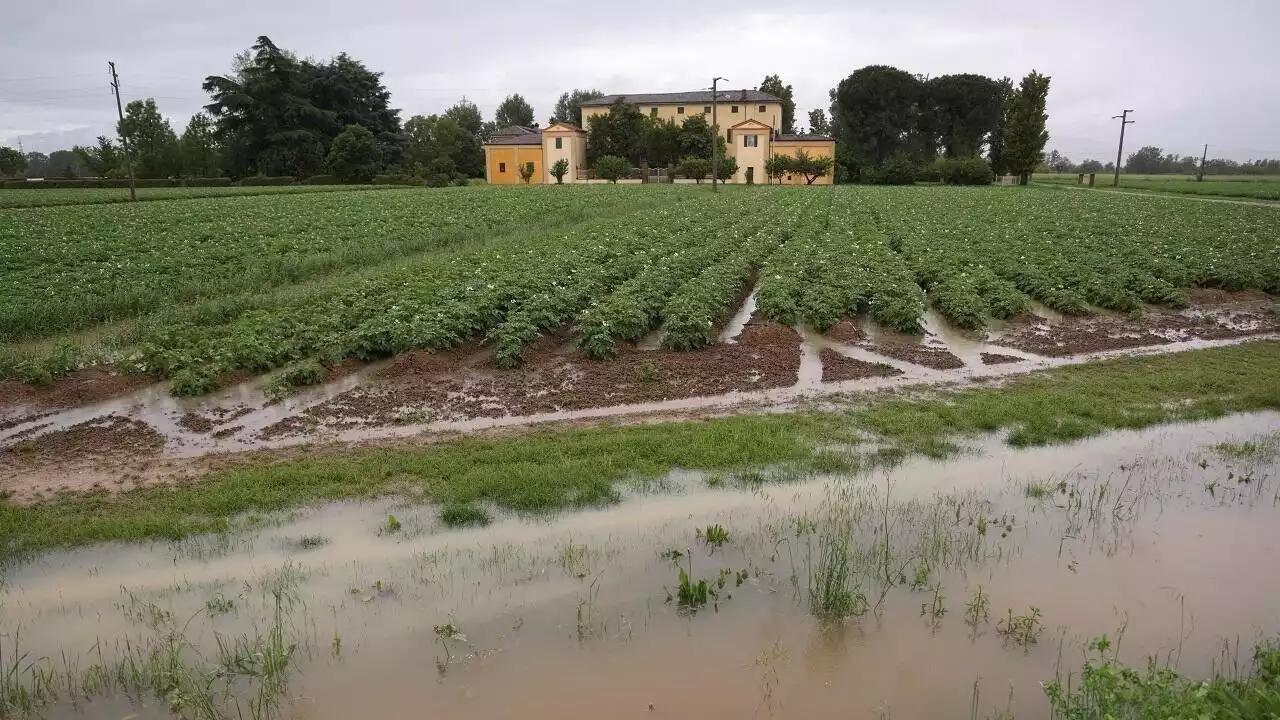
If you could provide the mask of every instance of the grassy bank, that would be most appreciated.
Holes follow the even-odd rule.
[[[1190,176],[1128,175],[1122,174],[1120,178],[1120,188],[1126,190],[1137,190],[1154,193],[1230,198],[1250,200],[1280,201],[1280,177],[1270,176],[1225,179],[1209,176],[1199,182]],[[1057,185],[1077,185],[1077,175],[1073,173],[1063,174],[1035,174],[1034,182]],[[1113,175],[1100,173],[1095,178],[1096,188],[1112,188]]]
[[[755,478],[769,472],[845,471],[885,458],[885,442],[892,457],[912,452],[941,457],[956,450],[956,439],[1005,429],[1013,446],[1068,442],[1113,429],[1139,428],[1162,422],[1211,418],[1230,413],[1280,408],[1280,342],[1257,343],[1154,357],[1118,359],[1021,376],[997,387],[945,392],[927,399],[906,400],[884,395],[850,397],[841,409],[632,426],[542,430],[514,439],[461,439],[430,446],[365,449],[320,458],[279,460],[212,474],[189,486],[71,495],[32,506],[0,506],[0,554],[10,556],[57,547],[108,541],[180,536],[226,529],[233,518],[247,512],[271,512],[319,502],[397,494],[416,501],[446,504],[489,502],[520,512],[538,512],[617,501],[619,484],[630,479],[659,476],[674,468],[694,468]],[[877,452],[858,452],[870,433],[881,437]]]

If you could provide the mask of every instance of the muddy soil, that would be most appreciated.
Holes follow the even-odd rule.
[[[984,365],[992,365],[1025,362],[1025,358],[1011,355],[995,353],[984,352],[980,354]]]
[[[847,357],[831,349],[824,349],[819,353],[822,364],[822,383],[863,379],[875,377],[888,377],[902,374],[901,370],[882,363],[873,363]]]
[[[1260,300],[1257,293],[1231,293],[1201,290],[1211,299],[1211,304],[1180,311],[1151,308],[1137,318],[1114,315],[1069,316],[1054,324],[1041,319],[1020,318],[1020,322],[1009,323],[1008,331],[994,343],[1047,357],[1065,357],[1102,351],[1121,350],[1195,340],[1218,340],[1280,332],[1280,313],[1264,294]]]
[[[29,411],[50,410],[77,407],[98,402],[149,386],[157,382],[157,378],[147,374],[123,375],[100,369],[88,369],[74,372],[57,380],[51,387],[40,387],[14,380],[0,380],[0,409],[25,408]]]
[[[321,427],[341,428],[522,415],[676,399],[795,385],[800,362],[800,337],[793,329],[753,316],[734,344],[719,344],[695,353],[640,349],[625,344],[613,360],[593,361],[571,346],[565,334],[546,337],[527,353],[524,364],[516,370],[501,370],[494,367],[489,353],[473,344],[438,353],[415,352],[403,355],[378,374],[379,384],[357,388],[264,429],[259,436],[268,439]]]

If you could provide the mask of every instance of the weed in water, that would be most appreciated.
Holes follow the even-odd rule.
[[[983,587],[979,584],[972,598],[966,603],[965,618],[965,622],[976,631],[977,628],[980,624],[989,621],[989,597],[985,593]]]
[[[299,541],[299,546],[305,550],[313,549],[324,546],[330,542],[330,539],[326,536],[318,534],[303,535]]]
[[[398,533],[402,528],[400,521],[393,515],[388,515],[385,521],[380,528],[379,534],[388,535]]]
[[[844,535],[834,536],[825,535],[819,538],[818,561],[816,567],[810,566],[808,584],[809,612],[822,620],[833,621],[865,614],[869,608],[869,603],[854,575],[853,560],[848,538]]]
[[[1010,608],[1006,618],[997,623],[997,631],[1009,642],[1026,648],[1037,642],[1044,629],[1041,619],[1041,611],[1032,605],[1026,615],[1014,615]]]
[[[673,563],[677,563],[684,558],[684,552],[678,549],[673,548],[664,551],[660,553],[659,557],[670,561]]]
[[[206,602],[206,610],[210,617],[230,613],[235,610],[235,599],[227,598],[220,593]]]
[[[729,541],[729,531],[719,524],[715,524],[708,527],[704,530],[700,528],[695,531],[695,535],[696,539],[701,540],[713,550],[722,546]]]
[[[323,381],[326,373],[325,367],[315,360],[306,360],[287,367],[270,378],[264,387],[264,392],[269,398],[276,399],[283,397],[298,388],[317,384]]]

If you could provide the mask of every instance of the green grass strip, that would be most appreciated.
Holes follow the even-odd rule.
[[[276,461],[215,473],[187,486],[140,488],[124,492],[69,495],[33,506],[0,505],[0,555],[9,557],[47,549],[106,541],[169,538],[226,529],[235,517],[248,512],[272,512],[320,502],[392,494],[444,505],[487,501],[519,512],[541,512],[617,501],[620,481],[659,476],[676,467],[728,472],[791,463],[807,469],[830,469],[830,453],[814,449],[832,443],[858,443],[868,430],[906,451],[942,456],[955,450],[954,439],[1007,429],[1009,444],[1023,446],[1074,441],[1112,429],[1139,428],[1162,422],[1207,419],[1234,412],[1280,409],[1280,342],[1254,343],[1161,356],[1124,358],[1013,377],[999,386],[939,392],[929,399],[905,400],[883,394],[850,396],[844,409],[586,429],[544,428],[514,439],[463,438],[428,446],[354,450],[345,455]]]

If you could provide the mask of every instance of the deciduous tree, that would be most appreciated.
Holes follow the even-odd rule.
[[[808,134],[813,135],[829,135],[831,130],[829,121],[824,110],[820,108],[811,110],[808,114],[809,122]]]
[[[611,106],[609,112],[591,116],[588,121],[587,138],[589,156],[598,158],[608,155],[625,158],[629,162],[638,164],[642,150],[642,144],[648,118],[633,104],[620,100]]]
[[[705,115],[698,114],[686,118],[682,124],[678,139],[680,156],[685,157],[695,157],[710,160],[713,146],[712,135],[710,124]]]
[[[27,169],[27,158],[19,151],[13,148],[7,147],[0,147],[0,176],[7,177],[11,177],[21,175]]]
[[[181,170],[181,157],[177,137],[170,124],[160,113],[154,99],[129,101],[125,109],[125,117],[119,123],[119,134],[132,153],[135,176],[143,178],[165,178],[178,174]]]
[[[999,125],[1002,99],[1000,82],[984,76],[973,74],[941,75],[929,80],[924,84],[925,106],[921,121],[922,129],[949,159],[976,156]]]
[[[1024,182],[1041,160],[1048,140],[1046,102],[1051,78],[1032,70],[1023,80],[1010,102],[1003,132],[1004,140],[1003,157],[1009,172],[1021,176]]]
[[[536,127],[536,123],[533,108],[520,94],[516,93],[507,96],[497,109],[495,113],[495,122],[499,129],[517,125],[529,127]]]
[[[780,184],[782,179],[790,170],[790,166],[791,160],[790,156],[780,155],[774,155],[767,159],[764,166],[764,170],[769,179],[771,184],[776,181]]]
[[[617,180],[626,176],[631,171],[631,165],[625,158],[613,155],[605,155],[598,158],[595,164],[595,169],[597,177],[604,179],[616,184]]]
[[[818,179],[830,173],[834,166],[834,159],[828,156],[813,156],[803,149],[799,149],[787,165],[787,171],[805,176],[806,185],[811,185]]]
[[[370,182],[377,173],[379,168],[379,156],[376,138],[370,130],[360,125],[350,125],[332,141],[327,158],[328,171],[344,182]]]
[[[603,97],[604,93],[595,89],[575,89],[561,95],[555,104],[550,122],[567,122],[583,128],[581,103]]]
[[[183,172],[187,175],[198,177],[215,177],[220,174],[218,162],[218,150],[213,122],[206,113],[198,112],[189,120],[180,141]]]
[[[81,157],[82,162],[93,175],[99,177],[116,177],[125,174],[123,153],[109,138],[99,135],[95,146],[75,146],[72,151]]]
[[[677,169],[678,174],[693,180],[698,184],[710,174],[710,164],[707,159],[699,157],[687,157],[679,162]]]
[[[796,107],[793,95],[793,89],[791,85],[782,83],[780,76],[775,74],[766,76],[760,85],[759,90],[779,98],[782,102],[782,108],[781,127],[775,130],[784,134],[792,134],[796,133],[795,120],[795,111]]]

